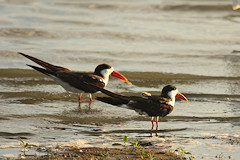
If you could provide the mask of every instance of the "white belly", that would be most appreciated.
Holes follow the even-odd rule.
[[[73,87],[67,83],[62,81],[59,79],[55,77],[52,78],[67,91],[70,92],[77,93],[81,93],[85,91],[83,91],[78,89],[74,87]]]

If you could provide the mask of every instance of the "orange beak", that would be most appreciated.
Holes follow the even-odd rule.
[[[179,92],[178,92],[176,96],[176,98],[180,99],[181,100],[185,101],[189,103],[188,99],[182,94]]]
[[[128,81],[126,77],[125,77],[121,74],[118,72],[114,70],[111,74],[111,76],[112,76],[121,80],[125,81],[127,83],[132,84],[132,83]]]

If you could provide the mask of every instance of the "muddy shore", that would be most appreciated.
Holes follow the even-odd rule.
[[[98,160],[102,159],[123,160],[127,159],[136,160],[144,159],[153,160],[151,159],[159,160],[157,159],[166,160],[177,160],[184,159],[184,158],[177,154],[169,151],[162,151],[161,149],[157,148],[147,148],[139,146],[140,147],[133,147],[113,148],[101,148],[97,147],[81,148],[76,147],[64,148],[55,152],[50,153],[46,155],[38,157],[26,157],[26,159],[31,160],[55,159],[66,159],[87,160]]]

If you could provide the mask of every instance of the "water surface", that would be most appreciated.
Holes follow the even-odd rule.
[[[106,0],[98,1],[42,1],[6,1],[2,0],[0,4],[1,21],[0,26],[0,105],[0,157],[13,157],[20,153],[21,148],[18,136],[22,137],[26,141],[41,147],[45,146],[52,147],[59,145],[66,146],[88,146],[111,147],[116,143],[123,143],[123,137],[128,136],[130,140],[138,139],[151,142],[153,146],[173,151],[180,147],[196,156],[196,159],[213,159],[222,152],[226,159],[229,155],[234,159],[239,159],[240,112],[240,77],[239,66],[240,54],[239,11],[232,11],[231,1],[212,0],[208,1],[193,0],[167,1],[123,1],[119,2]],[[151,129],[150,118],[127,108],[108,105],[96,100],[92,103],[92,109],[88,110],[88,98],[84,97],[81,110],[79,110],[77,102],[77,94],[67,93],[51,79],[28,68],[25,64],[34,64],[16,53],[22,52],[70,69],[80,71],[93,71],[96,66],[101,63],[109,63],[118,71],[124,74],[134,85],[131,86],[113,78],[109,82],[107,89],[112,91],[129,95],[140,95],[143,90],[158,95],[163,87],[168,84],[173,84],[190,100],[189,104],[181,101],[177,101],[173,112],[168,116],[160,120],[158,135],[150,137]],[[100,93],[95,93],[93,97],[104,96]],[[28,153],[40,152],[33,149]]]

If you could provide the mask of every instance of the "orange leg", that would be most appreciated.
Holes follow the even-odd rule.
[[[151,117],[152,127],[152,131],[154,127],[154,117]]]
[[[78,98],[79,104],[79,110],[81,110],[81,99],[82,93],[80,93]]]
[[[90,92],[89,95],[90,102],[93,102],[92,95]]]
[[[158,130],[158,124],[159,116],[157,116],[156,119],[156,130]]]
[[[80,104],[82,93],[80,93],[79,98],[78,99]]]

